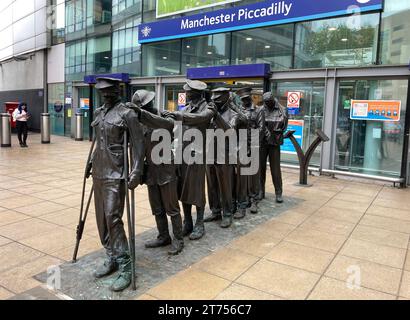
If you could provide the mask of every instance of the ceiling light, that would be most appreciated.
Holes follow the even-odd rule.
[[[349,40],[346,38],[342,38],[341,41],[343,42],[347,42]]]
[[[163,59],[166,60],[169,58],[164,56]]]
[[[269,45],[267,45],[266,44],[265,49],[270,49],[272,47]]]
[[[335,31],[338,29],[335,27],[331,27],[327,30],[331,31]]]
[[[210,52],[207,52],[208,55],[212,55],[212,52],[208,51]]]
[[[186,46],[187,50],[188,49],[192,47],[189,45]]]
[[[250,37],[249,37],[245,39],[248,41],[252,41],[254,39]]]

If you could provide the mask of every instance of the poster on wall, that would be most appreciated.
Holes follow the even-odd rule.
[[[351,120],[379,121],[388,121],[399,122],[401,113],[401,101],[389,100],[351,100]]]
[[[81,98],[80,101],[80,109],[83,110],[89,110],[90,108],[90,99],[86,98]]]
[[[301,147],[303,148],[304,136],[304,120],[289,120],[288,129],[288,131],[295,131],[294,136],[298,142]],[[281,148],[281,152],[287,154],[297,154],[296,150],[290,139],[285,139],[284,144]]]
[[[241,1],[239,0],[157,0],[157,18],[169,16],[201,9],[229,3]]]

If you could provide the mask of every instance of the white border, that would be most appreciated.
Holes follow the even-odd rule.
[[[158,14],[158,4],[159,0],[156,0],[156,18],[162,18],[177,15],[183,13],[195,11],[202,9],[218,6],[230,3],[238,2],[242,0],[226,0],[222,2],[212,4],[201,6],[195,7],[188,9],[165,14],[161,15]],[[167,0],[170,1],[172,0]]]

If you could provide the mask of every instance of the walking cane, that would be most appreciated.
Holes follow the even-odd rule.
[[[76,264],[77,260],[80,243],[82,239],[86,222],[94,191],[94,185],[91,190],[89,198],[87,203],[85,213],[84,210],[85,198],[87,178],[87,174],[88,166],[91,160],[96,141],[94,137],[92,144],[89,154],[85,171],[83,183],[82,196],[80,214],[79,223],[77,227],[77,235],[76,244],[73,256],[72,262]]]
[[[132,198],[132,204],[130,204],[129,188],[129,184],[128,180],[129,176],[129,167],[128,144],[128,132],[126,131],[124,135],[124,170],[127,176],[125,177],[126,199],[126,207],[128,220],[129,238],[129,243],[131,260],[132,276],[132,287],[135,292],[136,288],[136,273],[135,266],[136,260],[135,237],[134,220],[135,211],[133,211],[134,207],[135,192]]]

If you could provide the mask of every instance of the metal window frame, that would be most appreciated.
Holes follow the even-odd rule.
[[[324,132],[331,137],[330,143],[323,144],[321,154],[320,172],[324,172],[338,174],[342,174],[348,176],[357,177],[356,173],[343,172],[335,170],[336,140],[337,109],[339,96],[338,95],[340,81],[350,79],[354,80],[358,79],[397,80],[408,80],[408,91],[406,117],[406,126],[403,149],[402,168],[400,178],[391,178],[383,176],[372,176],[374,179],[389,182],[400,183],[403,188],[410,181],[408,160],[410,156],[408,148],[410,132],[410,71],[408,65],[396,65],[392,66],[374,66],[355,68],[331,68],[294,70],[273,72],[271,79],[271,83],[275,81],[310,81],[325,80],[325,99],[323,124]]]

